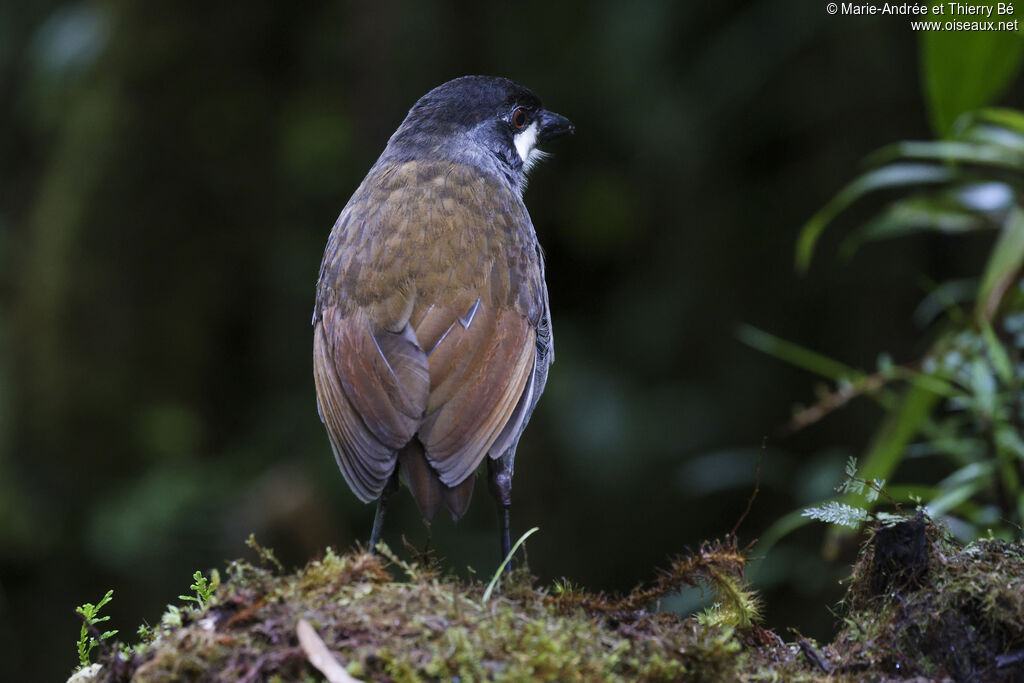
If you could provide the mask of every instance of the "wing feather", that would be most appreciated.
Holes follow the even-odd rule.
[[[379,496],[395,467],[397,451],[411,440],[422,420],[429,390],[429,375],[425,357],[408,325],[399,333],[384,331],[373,333],[363,311],[343,319],[335,308],[328,305],[315,329],[314,356],[314,372],[321,416],[326,426],[336,459],[347,482],[360,499],[367,502]]]
[[[379,496],[394,466],[395,458],[394,451],[385,445],[372,433],[346,396],[336,370],[323,327],[318,323],[314,336],[314,377],[317,390],[319,412],[326,428],[335,458],[344,477],[355,495],[364,502],[369,502]]]
[[[532,407],[537,375],[537,361],[535,357],[534,366],[529,375],[528,382],[519,399],[513,412],[489,450],[489,455],[493,458],[499,458],[515,444],[524,427],[529,412]]]
[[[328,338],[335,340],[331,347],[332,357],[346,395],[376,438],[393,450],[403,447],[416,431],[423,414],[429,389],[429,376],[426,357],[418,345],[411,329],[407,325],[401,334],[384,331],[374,333],[364,311],[360,310],[350,317],[341,318],[334,307],[328,307],[323,313],[323,324]]]
[[[513,416],[518,402],[525,390],[532,371],[535,353],[534,332],[526,319],[514,312],[481,305],[469,327],[453,324],[444,339],[437,345],[430,357],[431,387],[426,416],[419,430],[419,437],[424,445],[427,459],[438,472],[442,482],[448,486],[455,486],[472,474]]]

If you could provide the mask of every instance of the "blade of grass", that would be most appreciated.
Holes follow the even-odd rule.
[[[515,553],[528,537],[540,529],[537,527],[533,527],[522,535],[513,546],[508,554],[498,568],[485,590],[483,597],[483,602],[487,603],[498,582],[501,575]]]

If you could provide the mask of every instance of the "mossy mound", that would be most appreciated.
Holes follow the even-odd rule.
[[[131,648],[103,643],[99,667],[86,677],[95,681],[352,681],[538,680],[542,681],[725,680],[844,681],[954,680],[991,681],[1024,680],[1024,548],[991,540],[960,547],[940,529],[921,517],[872,530],[854,569],[841,609],[843,630],[823,649],[800,637],[792,645],[757,624],[759,603],[742,579],[746,558],[733,541],[706,545],[697,552],[677,559],[650,584],[617,599],[564,586],[538,587],[525,570],[517,571],[488,596],[483,584],[444,576],[429,561],[406,563],[385,549],[389,559],[358,551],[339,556],[331,551],[295,573],[276,572],[240,561],[229,564],[227,577],[204,608],[172,608],[143,644]],[[691,618],[653,611],[659,599],[685,585],[704,585],[717,595],[716,606]]]
[[[350,676],[360,680],[389,681],[505,680],[524,681],[741,680],[767,668],[788,680],[812,680],[812,672],[795,649],[751,622],[757,606],[742,583],[743,556],[732,544],[716,544],[678,560],[650,586],[619,600],[585,593],[565,585],[539,589],[525,570],[518,570],[485,600],[485,585],[441,576],[434,567],[358,552],[340,555],[330,551],[296,573],[278,575],[245,562],[234,562],[206,610],[174,609],[149,643],[132,651],[106,646],[96,681],[226,681],[323,680],[325,675],[311,665],[309,648],[301,646],[295,630],[301,619],[309,623]],[[720,605],[696,618],[646,611],[642,606],[679,587],[680,583],[703,584],[718,592]]]
[[[865,671],[898,679],[918,677],[929,680],[976,681],[1024,681],[1024,546],[993,540],[983,540],[964,547],[922,517],[877,530],[866,544],[854,569],[842,608],[845,626],[825,652],[846,671]]]

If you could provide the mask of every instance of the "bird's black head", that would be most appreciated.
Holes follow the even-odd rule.
[[[389,142],[385,156],[410,159],[431,155],[499,172],[519,188],[523,185],[526,172],[545,155],[535,146],[575,131],[572,123],[563,116],[544,109],[538,97],[529,90],[507,79],[481,76],[466,76],[445,83],[427,93],[416,103]]]

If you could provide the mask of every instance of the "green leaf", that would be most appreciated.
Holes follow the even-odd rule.
[[[985,322],[982,326],[983,336],[987,344],[990,360],[1000,379],[1003,383],[1008,384],[1012,382],[1014,373],[1012,363],[1004,347],[997,337],[989,323]]]
[[[994,470],[994,464],[990,461],[984,462],[974,462],[957,469],[942,480],[939,484],[940,490],[959,488],[965,485],[981,482],[986,483],[991,476]]]
[[[955,132],[956,139],[981,145],[1000,147],[1015,152],[1024,153],[1024,136],[1020,131],[999,125],[991,125],[975,118],[970,113],[962,117],[958,121],[971,121],[964,129]]]
[[[978,216],[961,208],[947,205],[933,197],[913,197],[893,202],[876,218],[866,223],[847,237],[840,248],[841,258],[848,259],[866,242],[899,237],[923,231],[933,231],[949,234],[956,234],[974,231],[985,226],[985,222]]]
[[[962,141],[903,141],[885,147],[869,156],[866,163],[874,165],[887,163],[898,160],[931,161],[949,163],[961,163],[1000,167],[1015,171],[1024,171],[1024,155],[1013,149],[1003,145]]]
[[[740,341],[755,349],[798,367],[834,381],[855,381],[864,377],[863,372],[827,357],[749,325],[744,324],[737,327],[736,336]]]
[[[1024,461],[1024,441],[1014,428],[1006,425],[1000,425],[997,429],[996,436],[997,445],[1008,452],[1011,453],[1019,459]]]
[[[977,505],[969,501],[975,494],[991,485],[996,471],[996,464],[989,461],[971,463],[958,469],[941,481],[937,487],[941,494],[934,496],[926,506],[929,515],[936,516],[955,510],[962,514],[972,515],[978,512]]]
[[[803,516],[830,524],[844,526],[857,530],[868,517],[868,513],[865,509],[833,501],[830,501],[822,505],[807,508],[802,512]]]
[[[969,388],[972,394],[971,399],[971,404],[974,410],[978,411],[987,419],[993,418],[998,410],[999,398],[997,394],[998,388],[997,382],[991,371],[991,366],[981,358],[974,358],[969,365]]]
[[[953,127],[953,135],[956,140],[1000,148],[1017,153],[1024,153],[1024,113],[1010,109],[988,108],[965,113],[959,117]]]
[[[939,136],[948,137],[957,118],[965,112],[986,106],[999,97],[1019,71],[1024,50],[1024,37],[1019,32],[1003,31],[929,31],[921,34],[920,42],[922,79],[933,126]],[[1013,14],[997,15],[994,10],[991,19],[1002,21],[1014,20]],[[956,19],[933,12],[928,18],[935,20]],[[996,2],[978,2],[985,5],[996,6]]]
[[[975,313],[980,321],[991,321],[1007,289],[1013,284],[1024,262],[1024,214],[1018,206],[1007,217],[1002,230],[990,253],[989,259],[981,280]]]
[[[825,228],[834,220],[836,216],[860,198],[876,190],[924,184],[934,184],[948,182],[955,177],[953,169],[928,164],[907,163],[891,165],[866,172],[845,187],[837,194],[804,225],[797,240],[796,253],[796,267],[802,273],[807,271],[817,242]]]
[[[959,393],[954,385],[942,377],[900,367],[895,375],[903,379],[935,394],[942,397],[951,398],[955,396]]]
[[[1024,113],[1017,109],[994,107],[988,107],[964,113],[954,124],[954,133],[958,139],[973,127],[988,125],[995,126],[1020,135],[1024,137]]]
[[[110,620],[109,616],[98,617],[100,609],[112,600],[113,594],[113,589],[107,591],[103,598],[97,604],[87,603],[76,607],[76,611],[83,616],[84,620],[80,630],[80,635],[77,645],[80,667],[87,667],[90,663],[90,655],[92,651],[98,644],[97,639],[89,636],[88,625],[94,625]],[[99,637],[100,641],[116,635],[117,630],[105,631]]]
[[[937,193],[923,193],[894,201],[876,218],[868,222],[848,236],[841,247],[841,256],[848,259],[864,242],[897,237],[926,230],[949,234],[955,234],[998,227],[1001,223],[1004,213],[1012,209],[1015,196],[1013,188],[1002,182],[989,181],[985,182],[966,182]]]

